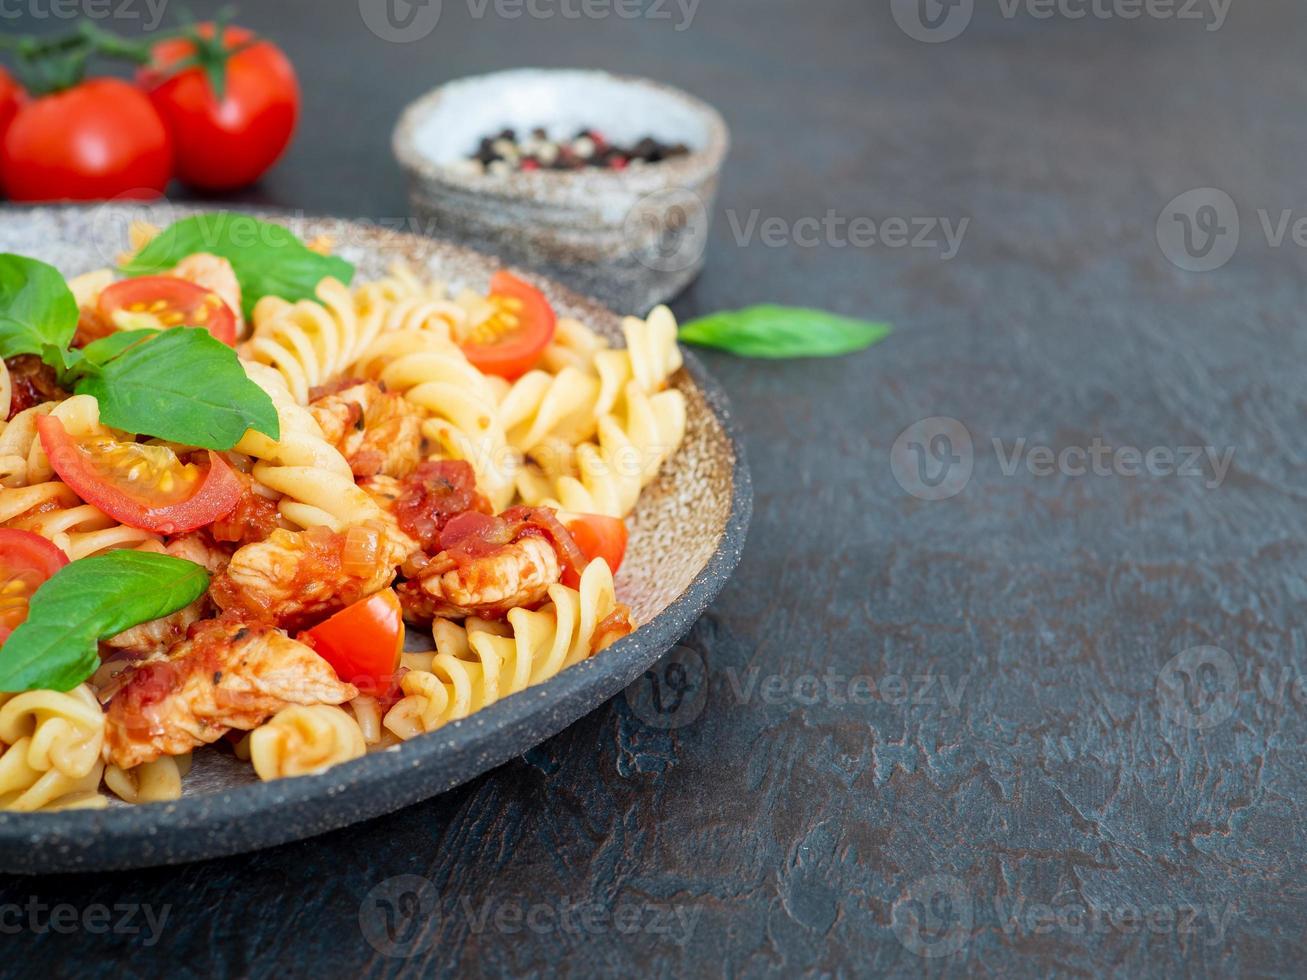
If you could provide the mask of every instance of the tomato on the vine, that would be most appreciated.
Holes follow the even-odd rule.
[[[111,77],[88,80],[63,91],[30,99],[17,112],[4,136],[0,164],[5,192],[14,201],[96,200],[114,198],[150,199],[162,195],[172,172],[172,141],[157,110],[141,92],[128,83]]]
[[[278,160],[290,142],[300,110],[300,89],[293,67],[284,53],[272,42],[254,39],[252,32],[236,26],[226,27],[219,42],[213,23],[198,26],[199,41],[183,38],[166,40],[152,47],[150,64],[141,70],[137,78],[173,134],[176,147],[176,175],[185,182],[201,189],[224,190],[244,186],[257,180]],[[223,78],[223,95],[218,99],[210,80],[210,72]]]
[[[0,67],[0,139],[2,139],[14,117],[26,100],[26,93],[21,86],[4,68]]]

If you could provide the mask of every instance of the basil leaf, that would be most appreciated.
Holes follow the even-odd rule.
[[[862,350],[885,338],[893,330],[889,324],[864,321],[813,309],[768,305],[755,306],[737,311],[719,313],[691,321],[681,326],[678,337],[683,342],[722,349],[741,356],[775,359],[836,356]]]
[[[76,393],[93,395],[99,402],[101,421],[112,427],[187,445],[217,450],[231,449],[250,428],[275,439],[280,438],[278,413],[269,396],[247,377],[233,349],[216,340],[205,330],[197,328],[173,328],[128,349],[76,383]]]
[[[79,316],[78,306],[62,275],[52,266],[31,258],[6,253],[0,255],[0,357],[10,357],[19,354],[42,355],[48,345],[61,350],[68,346],[75,333]]]
[[[258,300],[267,295],[277,296],[292,302],[315,297],[318,284],[326,277],[333,277],[348,285],[354,274],[353,266],[342,259],[313,252],[286,228],[242,214],[222,212],[198,215],[178,221],[162,232],[124,265],[120,271],[129,276],[154,275],[171,269],[186,256],[202,252],[220,256],[230,261],[242,290],[244,313],[249,316]]]
[[[136,345],[161,333],[156,329],[140,329],[142,330],[119,331],[100,338],[84,346],[80,352],[82,359],[97,367],[104,365]]]
[[[0,691],[13,692],[40,689],[67,691],[88,678],[99,665],[98,641],[184,608],[205,593],[209,583],[208,572],[198,564],[168,556],[132,551],[117,551],[69,563],[42,585],[31,598],[27,619],[11,634],[0,649]]]

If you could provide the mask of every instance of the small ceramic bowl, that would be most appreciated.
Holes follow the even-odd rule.
[[[728,128],[716,110],[690,95],[655,82],[597,71],[522,69],[449,82],[408,106],[394,133],[394,150],[409,175],[413,212],[429,233],[455,240],[541,272],[624,313],[641,313],[679,293],[701,271],[720,170],[729,146]],[[581,129],[596,128],[612,142],[631,145],[647,135],[667,144],[685,143],[690,153],[656,163],[634,163],[621,171],[595,168],[572,171],[542,170],[492,175],[468,164],[482,138],[512,128],[523,134],[543,127],[552,140],[569,139]]]

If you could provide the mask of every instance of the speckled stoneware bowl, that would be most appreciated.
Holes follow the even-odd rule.
[[[641,313],[677,294],[701,271],[719,174],[730,144],[727,127],[715,109],[688,94],[654,82],[596,71],[522,69],[458,80],[436,89],[406,108],[395,131],[394,149],[410,180],[412,208],[429,233],[459,241],[539,271],[624,312]],[[553,139],[569,138],[582,128],[596,128],[614,142],[631,144],[646,136],[690,147],[690,154],[653,164],[634,164],[624,170],[536,171],[494,175],[469,171],[466,161],[484,138],[509,127],[521,133],[543,126]]]
[[[723,393],[688,352],[685,367],[672,381],[688,398],[688,429],[684,445],[645,492],[632,519],[629,552],[616,582],[620,597],[631,605],[640,628],[597,656],[536,687],[507,698],[466,719],[392,749],[341,765],[321,775],[260,783],[249,766],[216,749],[198,750],[181,801],[135,807],[115,803],[105,810],[42,814],[0,813],[0,872],[33,873],[154,866],[243,852],[311,836],[392,811],[454,787],[533,747],[622,691],[683,636],[722,587],[739,559],[751,510],[751,482]],[[126,228],[134,215],[167,221],[193,212],[193,208],[153,207],[0,209],[0,252],[19,252],[51,262],[70,275],[100,267],[126,245]],[[283,221],[305,239],[324,233],[336,237],[338,252],[358,266],[358,281],[382,276],[398,260],[455,284],[484,289],[500,262],[458,246],[328,219],[279,217],[265,212],[264,217]],[[562,314],[578,317],[615,340],[620,337],[619,318],[595,302],[530,274]]]

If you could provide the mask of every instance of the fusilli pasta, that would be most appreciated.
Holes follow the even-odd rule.
[[[14,694],[0,694],[0,809],[26,811],[72,807],[103,807],[105,799],[97,792],[104,766],[101,757],[106,722],[99,703],[85,684],[67,693],[43,690]]]
[[[291,706],[280,711],[270,721],[252,731],[249,741],[250,758],[260,779],[267,780],[310,774],[364,755],[367,749],[364,734],[352,714],[336,706],[320,704],[309,706]]]
[[[542,682],[590,656],[605,644],[600,627],[618,607],[611,573],[605,561],[595,559],[582,574],[578,591],[557,583],[549,588],[550,603],[536,611],[519,608],[509,612],[507,624],[469,619],[463,627],[441,619],[432,626],[437,648],[427,669],[410,670],[400,682],[405,696],[385,715],[385,728],[405,740],[465,717],[499,700]]]

